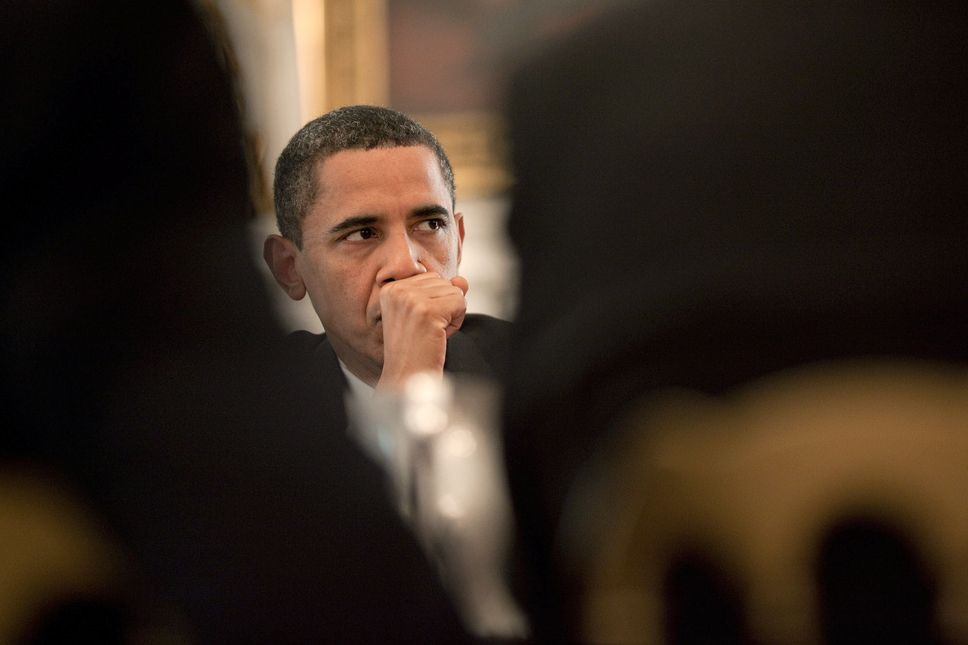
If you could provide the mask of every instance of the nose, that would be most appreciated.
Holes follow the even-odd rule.
[[[428,271],[421,261],[421,249],[404,231],[388,237],[383,245],[384,255],[383,262],[377,277],[377,281],[380,285],[390,282],[407,278]]]

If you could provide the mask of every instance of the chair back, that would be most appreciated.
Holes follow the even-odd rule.
[[[866,637],[888,642],[968,641],[968,371],[933,364],[895,361],[843,361],[797,368],[776,374],[715,398],[676,390],[644,395],[576,482],[559,533],[559,554],[566,576],[575,582],[584,642],[695,642],[711,636],[714,642],[857,642]]]

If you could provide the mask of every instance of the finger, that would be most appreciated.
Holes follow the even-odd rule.
[[[419,289],[419,294],[424,297],[433,299],[442,298],[457,298],[463,301],[465,293],[454,285],[448,282],[432,285],[428,285]]]
[[[431,271],[429,272],[419,273],[405,278],[389,282],[386,286],[401,284],[415,284],[428,281],[440,280],[444,280],[440,274],[436,272]]]
[[[464,277],[460,276],[456,276],[450,279],[450,283],[459,288],[466,295],[469,289],[469,283]]]
[[[399,302],[421,299],[458,298],[464,300],[464,293],[448,281],[427,282],[422,284],[412,284],[394,289],[387,289],[380,293],[381,301],[388,300]]]
[[[449,338],[461,328],[465,317],[465,313],[462,309],[459,313],[452,318],[445,329],[446,337]]]

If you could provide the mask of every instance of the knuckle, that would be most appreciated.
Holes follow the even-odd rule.
[[[432,312],[432,308],[424,301],[416,301],[411,304],[410,310],[412,314],[420,318],[428,317]]]

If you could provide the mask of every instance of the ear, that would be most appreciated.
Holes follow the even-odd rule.
[[[299,250],[292,241],[277,234],[272,234],[265,240],[263,252],[264,259],[276,281],[289,297],[297,301],[302,299],[306,294],[306,288],[296,265],[296,260],[299,254]]]
[[[456,212],[454,218],[457,225],[458,236],[457,247],[457,265],[459,268],[462,256],[462,246],[465,234],[464,221],[464,217],[462,213]]]

